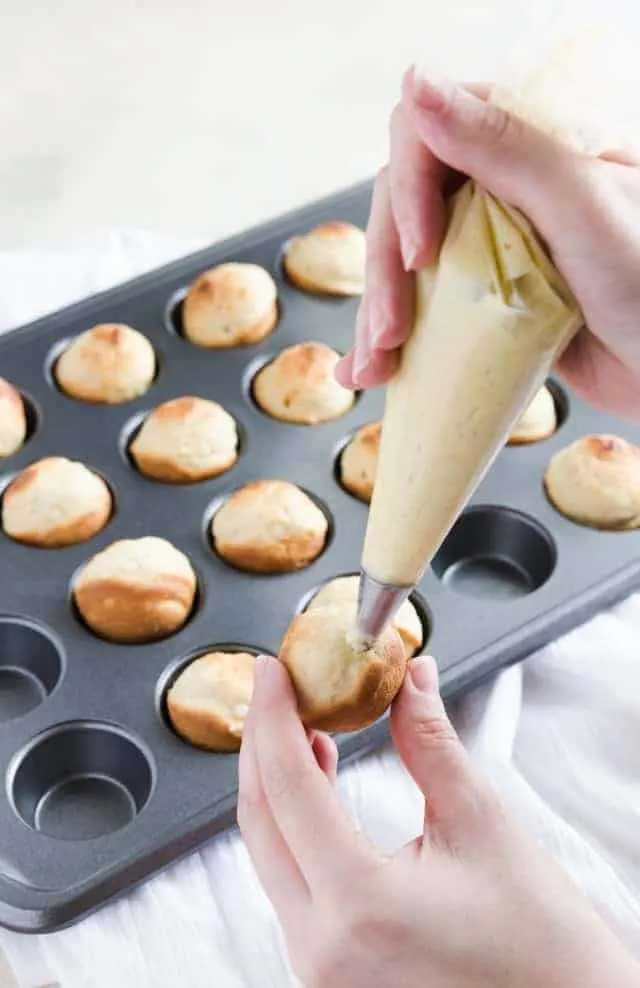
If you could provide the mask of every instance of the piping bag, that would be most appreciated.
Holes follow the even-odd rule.
[[[417,583],[556,361],[584,321],[579,306],[529,221],[469,179],[448,202],[446,233],[437,262],[415,274],[415,323],[402,351],[398,370],[387,386],[378,463],[363,550],[356,626],[352,644],[363,649],[377,639]],[[601,153],[610,138],[592,133],[580,114],[584,112],[584,82],[593,84],[593,75],[584,75],[589,46],[580,41],[564,43],[522,81],[520,88],[495,87],[491,100],[584,153]]]

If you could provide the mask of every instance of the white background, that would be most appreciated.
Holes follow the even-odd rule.
[[[0,248],[83,236],[94,227],[132,227],[187,232],[213,239],[373,173],[386,155],[386,119],[398,92],[402,69],[416,59],[467,78],[493,76],[513,44],[528,44],[548,28],[595,17],[638,28],[640,8],[634,0],[358,0],[49,0],[0,0]]]

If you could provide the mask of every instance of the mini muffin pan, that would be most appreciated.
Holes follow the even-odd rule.
[[[17,931],[38,932],[62,928],[235,822],[237,756],[206,753],[183,743],[166,724],[163,693],[187,660],[208,650],[233,647],[275,653],[291,619],[320,585],[336,576],[358,572],[368,508],[339,486],[335,459],[359,426],[382,416],[383,392],[363,393],[346,416],[318,426],[289,425],[269,418],[251,400],[251,381],[256,371],[286,346],[305,340],[321,340],[344,353],[350,346],[358,300],[313,296],[294,287],[282,272],[282,249],[290,237],[333,218],[366,225],[372,188],[367,183],[0,337],[0,373],[20,389],[29,407],[30,437],[21,451],[0,464],[0,482],[4,487],[18,471],[46,454],[78,459],[106,478],[114,495],[115,511],[105,529],[87,543],[52,551],[23,546],[0,533],[0,796],[0,923]],[[552,453],[587,432],[611,432],[639,442],[640,430],[591,410],[559,384],[552,384],[562,424],[552,438],[537,444],[504,449],[413,596],[440,667],[444,695],[450,696],[515,661],[631,591],[640,583],[640,532],[604,533],[578,526],[561,516],[546,499],[541,478]],[[161,535],[189,556],[200,581],[197,606],[183,630],[161,642],[131,647],[111,644],[90,633],[73,610],[71,594],[75,573],[94,553],[118,538]],[[289,575],[259,576],[235,571],[212,551],[208,531],[213,511],[237,486],[260,477],[290,480],[308,492],[329,515],[331,535],[324,552],[308,569]],[[126,447],[145,415],[161,402],[186,393],[215,399],[237,419],[241,438],[239,462],[227,473],[210,481],[183,486],[157,483],[136,472]],[[181,300],[189,283],[207,267],[233,260],[261,263],[278,282],[279,321],[274,332],[258,346],[210,351],[187,343],[180,334]],[[90,326],[103,321],[128,323],[151,339],[158,358],[158,374],[148,394],[123,406],[88,405],[58,391],[52,369],[66,342]],[[376,747],[389,735],[387,717],[360,733],[338,738],[343,762]]]

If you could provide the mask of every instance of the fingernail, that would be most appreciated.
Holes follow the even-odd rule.
[[[342,358],[336,365],[334,372],[334,377],[340,385],[348,389],[352,389],[353,387],[352,370],[349,365],[349,357],[347,356]]]
[[[411,681],[416,688],[422,692],[438,692],[438,671],[436,661],[430,656],[425,656],[412,660],[409,664],[409,673]]]
[[[272,658],[264,654],[260,654],[255,657],[255,663],[254,676],[256,680],[264,680],[269,674],[269,667],[272,663]]]
[[[367,352],[361,348],[356,348],[354,355],[353,375],[356,384],[360,375],[367,370],[369,363],[369,356]]]
[[[455,84],[435,70],[416,65],[413,69],[412,93],[414,101],[419,107],[430,112],[438,113],[450,102],[457,88]]]
[[[414,239],[410,233],[402,237],[401,244],[401,251],[403,260],[403,264],[405,271],[409,272],[413,270],[420,253],[420,248],[418,244]]]

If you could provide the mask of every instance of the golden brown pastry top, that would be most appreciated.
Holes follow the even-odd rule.
[[[284,265],[289,278],[298,286],[311,292],[340,296],[357,296],[362,294],[365,280],[366,240],[364,232],[353,224],[340,221],[331,221],[320,225],[305,234],[292,238],[285,251]]]
[[[6,458],[19,450],[24,443],[27,433],[27,418],[23,400],[18,389],[0,376],[0,459]]]
[[[513,430],[509,438],[509,444],[513,445],[537,442],[546,439],[554,433],[557,427],[557,413],[553,396],[546,385],[540,388]]]
[[[343,486],[366,503],[370,502],[373,492],[379,452],[382,426],[380,422],[374,422],[361,427],[343,450],[340,460],[340,473]]]
[[[253,391],[256,402],[269,415],[280,420],[300,424],[311,425],[334,419],[347,413],[353,406],[355,397],[353,393],[339,384],[333,373],[340,357],[332,348],[322,342],[307,342],[288,347],[258,373],[254,380]]]
[[[550,499],[558,509],[572,519],[587,525],[605,529],[637,528],[640,524],[640,449],[621,437],[603,434],[585,436],[559,451],[552,458],[545,474],[545,485]]]
[[[112,498],[108,487],[102,478],[81,463],[62,457],[46,457],[32,464],[18,475],[8,487],[2,501],[2,524],[5,531],[11,538],[31,544],[46,546],[60,546],[85,541],[106,525],[112,509]]]
[[[224,263],[204,272],[191,285],[184,301],[182,310],[183,332],[186,338],[195,344],[212,347],[231,347],[256,343],[265,338],[275,326],[277,319],[277,289],[274,280],[266,270],[258,265],[246,263]]]
[[[310,563],[323,549],[328,533],[328,523],[324,514],[309,496],[294,484],[279,480],[261,480],[248,483],[234,493],[215,514],[212,523],[212,535],[216,549],[229,562],[240,567],[261,572],[270,572],[295,570]]]
[[[130,446],[130,452],[142,472],[154,478],[168,482],[188,482],[215,476],[230,468],[237,461],[238,433],[235,421],[231,415],[216,402],[193,396],[183,396],[165,402],[154,409],[145,420],[138,434]]]
[[[122,324],[99,324],[76,337],[63,352],[55,365],[54,374],[60,388],[71,397],[88,402],[114,404],[130,401],[145,393],[150,387],[154,379],[156,368],[156,359],[152,345],[144,335],[129,326]]]

